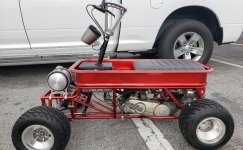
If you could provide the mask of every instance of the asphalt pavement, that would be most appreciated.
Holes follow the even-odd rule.
[[[49,65],[20,66],[12,67],[0,67],[0,150],[14,150],[11,139],[11,132],[13,124],[22,113],[33,107],[40,105],[39,97],[47,89],[46,78],[49,72],[53,70],[57,64],[53,64]],[[243,90],[243,46],[237,45],[223,45],[225,46],[216,47],[213,56],[213,61],[210,61],[208,65],[215,69],[214,73],[209,74],[206,97],[214,100],[225,106],[232,115],[235,122],[235,131],[232,138],[221,150],[243,150]],[[128,119],[124,121],[118,120],[85,120],[73,121],[71,122],[72,130],[72,134],[68,145],[66,149],[69,150],[148,150],[149,148],[144,140],[141,136],[136,126],[132,120]],[[181,134],[176,120],[153,120],[154,124],[164,136],[175,150],[194,150],[184,139]],[[140,56],[133,56],[125,54],[118,55],[123,58],[129,57],[134,58],[140,58]],[[71,64],[61,64],[67,67]]]

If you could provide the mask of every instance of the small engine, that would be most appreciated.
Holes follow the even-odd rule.
[[[174,115],[178,109],[177,109],[176,105],[172,102],[163,100],[159,97],[159,91],[153,91],[147,90],[149,91],[138,91],[132,96],[124,103],[124,113],[133,114],[138,114],[144,116],[167,116]]]

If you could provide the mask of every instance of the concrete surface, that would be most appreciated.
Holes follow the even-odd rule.
[[[50,71],[54,69],[56,65],[37,65],[33,66],[3,67],[0,67],[0,150],[13,150],[14,148],[11,141],[11,130],[14,123],[21,114],[32,107],[40,105],[39,97],[47,89],[46,77]],[[140,136],[136,127],[131,120],[126,120],[123,122],[120,120],[81,120],[71,122],[72,129],[72,133],[70,141],[67,147],[67,150],[105,150],[144,150],[148,149],[144,141]],[[227,108],[233,115],[235,122],[235,131],[233,137],[225,146],[220,149],[225,150],[242,150],[243,148],[243,98],[243,69],[220,63],[214,61],[210,61],[209,66],[215,67],[215,72],[209,75],[207,90],[207,98],[213,99]],[[178,127],[177,121],[159,120],[153,120],[154,124],[159,128],[166,138],[176,150],[189,150],[193,149],[184,139],[181,134]],[[214,59],[220,60],[239,65],[243,65],[243,46],[235,45],[225,45],[220,47],[216,47],[213,56]],[[126,54],[119,57],[134,57]],[[67,67],[71,64],[62,64]]]

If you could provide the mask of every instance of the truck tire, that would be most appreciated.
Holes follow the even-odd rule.
[[[156,57],[157,54],[155,53],[150,52],[152,53],[140,53],[141,56],[147,58],[152,58]]]
[[[165,32],[162,36],[159,41],[158,52],[158,56],[159,58],[170,59],[188,59],[197,61],[205,64],[209,61],[212,54],[213,50],[214,47],[212,34],[206,25],[196,20],[190,19],[179,19],[181,20],[176,20]]]
[[[64,150],[70,138],[70,133],[71,130],[69,121],[61,112],[54,108],[50,107],[44,107],[40,106],[31,109],[24,113],[16,122],[13,128],[12,133],[12,140],[14,145],[16,149],[21,150],[33,149],[44,150],[48,149],[55,150]]]
[[[216,149],[226,144],[232,136],[234,131],[234,124],[233,119],[229,112],[222,106],[216,102],[206,99],[204,100],[199,100],[191,102],[186,104],[181,113],[179,117],[179,126],[182,133],[185,139],[194,147],[198,149],[207,150]]]

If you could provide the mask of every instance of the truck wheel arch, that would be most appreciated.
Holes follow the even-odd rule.
[[[175,20],[180,19],[194,19],[201,22],[207,26],[210,30],[213,36],[213,40],[219,44],[220,45],[222,44],[223,38],[223,28],[220,27],[220,23],[218,18],[214,12],[208,8],[201,6],[187,6],[178,9],[169,14],[165,20],[162,24],[156,37],[153,47],[153,49],[157,49],[158,48],[158,44],[160,39],[163,35],[168,27],[173,24]]]

